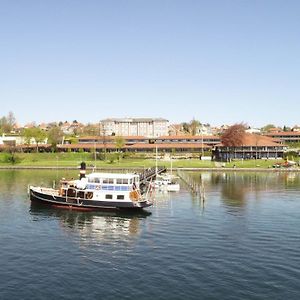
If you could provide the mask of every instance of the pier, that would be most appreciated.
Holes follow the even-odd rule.
[[[166,172],[166,167],[152,167],[154,168],[149,168],[145,170],[141,173],[140,174],[140,182],[142,183],[146,183],[144,182],[149,181],[151,180],[157,175],[161,173]]]

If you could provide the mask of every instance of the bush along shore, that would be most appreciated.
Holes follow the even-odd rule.
[[[285,160],[276,159],[236,160],[229,162],[201,161],[200,159],[165,159],[161,158],[157,160],[134,155],[125,157],[120,153],[109,153],[104,157],[98,158],[94,155],[90,153],[0,153],[0,168],[5,169],[32,169],[36,168],[61,169],[77,169],[81,161],[85,161],[88,169],[98,168],[101,169],[137,169],[141,170],[152,167],[159,166],[164,166],[169,169],[171,168],[175,169],[180,168],[190,170],[240,170],[287,170],[296,171],[300,170],[299,165],[299,161],[294,160],[294,165],[287,165]]]

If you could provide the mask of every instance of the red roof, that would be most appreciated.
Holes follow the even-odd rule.
[[[124,145],[123,149],[124,148],[131,149],[129,148],[136,149],[156,149],[156,147],[159,149],[166,149],[181,148],[192,149],[199,148],[197,149],[208,148],[212,148],[209,145],[200,143],[168,143],[152,144],[136,143],[132,145]],[[60,145],[56,146],[59,148],[68,149],[78,149],[91,148],[89,149],[95,148],[99,149],[99,148],[103,149],[104,148],[116,149],[117,148],[115,144],[111,143],[107,143],[105,144],[101,143],[97,144],[93,143],[79,143],[77,144],[68,144]]]
[[[282,146],[282,144],[276,143],[272,138],[265,136],[254,134],[249,133],[245,133],[243,139],[241,147],[242,146]],[[225,146],[222,144],[223,143],[216,145],[218,146]]]
[[[290,131],[279,131],[281,132],[267,133],[266,136],[271,136],[275,137],[276,135],[276,137],[285,136],[300,136],[300,132]]]

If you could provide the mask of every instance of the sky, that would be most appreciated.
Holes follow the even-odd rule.
[[[267,124],[293,126],[300,123],[300,1],[284,0],[180,0],[60,0],[42,1],[0,0],[0,118],[12,111],[20,124],[31,122],[71,121],[76,120],[85,123],[94,123],[109,117],[163,117],[172,123],[187,122],[193,119],[216,126],[243,122],[253,127],[261,127]]]

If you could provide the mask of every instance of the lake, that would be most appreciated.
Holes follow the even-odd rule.
[[[154,206],[146,209],[144,213],[132,214],[122,214],[115,212],[82,212],[54,209],[32,205],[27,195],[27,184],[51,185],[62,177],[70,178],[76,176],[76,171],[0,170],[0,253],[0,299],[277,299],[300,299],[300,173],[284,172],[202,172],[189,172],[190,178],[203,187],[205,201],[198,195],[193,195],[182,181],[180,193],[158,193]]]

